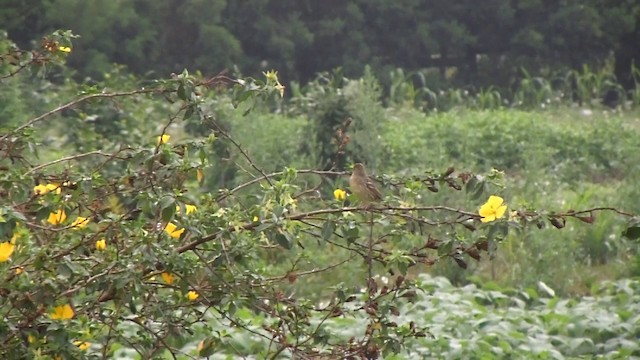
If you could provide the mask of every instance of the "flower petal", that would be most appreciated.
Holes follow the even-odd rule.
[[[502,205],[504,201],[503,198],[499,197],[500,196],[491,195],[488,200],[487,203],[488,204],[494,209],[496,209]]]
[[[15,246],[9,242],[4,242],[0,244],[0,262],[4,262],[8,261],[14,251]]]
[[[496,219],[495,215],[493,214],[490,215],[482,218],[481,217],[481,222],[485,223],[495,221]]]
[[[486,217],[494,214],[494,210],[487,204],[483,204],[479,210],[479,215],[483,217]]]

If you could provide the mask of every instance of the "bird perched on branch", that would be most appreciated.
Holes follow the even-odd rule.
[[[352,191],[355,195],[364,205],[368,205],[372,202],[381,200],[382,196],[380,192],[376,187],[372,180],[368,176],[362,163],[356,163],[349,181],[350,187]]]

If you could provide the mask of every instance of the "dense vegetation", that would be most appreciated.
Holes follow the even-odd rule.
[[[622,358],[640,356],[638,323],[640,259],[639,187],[640,91],[621,86],[612,63],[591,67],[618,37],[633,34],[634,27],[621,20],[606,47],[593,38],[593,52],[561,77],[539,77],[542,67],[562,69],[563,65],[539,64],[511,79],[511,88],[438,88],[416,80],[422,76],[379,61],[376,54],[397,54],[398,48],[367,50],[373,66],[348,70],[348,61],[328,59],[346,66],[341,71],[284,75],[301,63],[288,52],[279,74],[269,70],[253,78],[230,73],[210,76],[184,70],[161,43],[139,41],[157,72],[176,72],[169,77],[132,75],[129,70],[144,70],[131,42],[150,19],[165,19],[178,29],[230,36],[222,55],[243,57],[245,69],[258,68],[254,58],[232,50],[250,48],[232,23],[237,11],[250,17],[262,37],[282,34],[265,30],[282,13],[270,2],[194,2],[110,2],[45,1],[10,8],[26,16],[35,32],[50,27],[52,19],[68,25],[86,21],[86,33],[54,32],[25,50],[6,38],[0,39],[0,258],[0,358],[70,359],[311,358],[516,358],[557,359],[581,357]],[[352,163],[362,161],[384,195],[384,201],[367,207],[346,191]],[[340,21],[339,13],[425,16],[411,0],[398,7],[389,2],[333,3],[333,21]],[[636,4],[622,1],[606,6],[594,1],[579,7],[560,2],[549,8],[561,14],[590,14],[592,32],[616,11],[634,14]],[[93,20],[79,15],[82,9],[115,15],[128,36],[113,49],[132,61],[125,67],[111,64],[113,58],[100,21],[115,21],[112,15]],[[462,56],[482,34],[461,19],[463,7],[441,4],[452,17],[440,24],[444,33],[474,34],[449,55]],[[300,1],[291,6],[308,6],[282,23],[282,30],[300,35],[332,28],[321,15],[303,23],[316,3]],[[209,74],[224,64],[204,60],[212,54],[185,47],[180,53]],[[505,11],[506,2],[495,1],[473,16],[513,15],[523,24],[522,13]],[[527,19],[549,22],[562,16],[536,17],[536,1],[528,3]],[[539,55],[554,53],[548,60],[563,63],[561,51],[546,43]],[[196,31],[186,19],[202,18],[217,13]],[[310,78],[309,82],[283,87],[284,78]],[[602,106],[602,96],[614,89],[618,101]],[[640,80],[637,69],[629,66],[632,84]],[[94,49],[84,43],[95,30]],[[154,32],[148,39],[170,41]],[[495,220],[481,213],[491,207]],[[23,25],[7,22],[13,31]]]

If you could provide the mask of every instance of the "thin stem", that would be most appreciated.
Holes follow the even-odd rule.
[[[126,158],[117,157],[117,153],[111,154],[102,152],[102,151],[97,150],[90,152],[69,156],[62,158],[46,163],[44,163],[34,167],[23,174],[25,176],[40,169],[63,162],[74,160],[93,155],[98,155],[113,158],[117,158],[121,160],[125,160]]]
[[[368,248],[367,258],[368,270],[368,284],[370,285],[373,280],[372,262],[373,250],[373,213],[371,213],[370,216],[369,227],[370,227],[369,231]]]
[[[153,93],[163,91],[159,89],[140,89],[126,92],[107,93],[91,94],[77,99],[60,106],[28,121],[24,124],[0,137],[0,141],[3,141],[11,135],[22,130],[55,114],[83,102],[97,98],[109,98],[129,96],[137,94],[148,93]]]

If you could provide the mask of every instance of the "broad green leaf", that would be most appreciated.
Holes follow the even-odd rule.
[[[324,224],[323,226],[321,235],[323,240],[329,240],[333,234],[335,230],[336,226],[335,222],[331,220],[327,220]]]
[[[276,242],[281,246],[289,251],[292,247],[292,243],[287,233],[276,233],[275,238]]]

